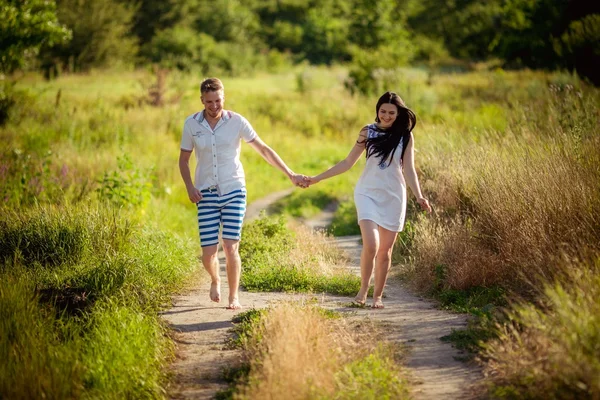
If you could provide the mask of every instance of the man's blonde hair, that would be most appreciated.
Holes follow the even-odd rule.
[[[217,78],[207,78],[202,81],[200,85],[200,90],[202,95],[203,94],[209,92],[223,91],[224,87],[221,81]]]

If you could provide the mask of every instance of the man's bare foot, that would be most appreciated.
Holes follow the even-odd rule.
[[[218,280],[217,282],[213,282],[211,283],[210,294],[210,299],[214,302],[220,302],[220,283]]]
[[[226,307],[227,309],[236,310],[241,309],[242,307],[237,298],[233,298],[235,299],[229,301],[229,305]]]
[[[378,299],[374,299],[374,301],[372,307],[373,308],[380,309],[384,308],[384,305],[381,298],[376,298]]]

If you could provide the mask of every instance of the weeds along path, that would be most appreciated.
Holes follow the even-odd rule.
[[[324,295],[319,297],[324,307],[344,312],[353,312],[356,318],[370,318],[384,323],[390,339],[408,348],[406,366],[411,374],[415,399],[462,399],[470,397],[468,387],[479,379],[481,374],[477,368],[455,359],[462,357],[460,353],[450,345],[443,342],[439,338],[466,325],[466,316],[437,310],[434,304],[412,294],[398,283],[388,279],[384,310],[347,308],[351,299],[347,297]],[[167,395],[171,399],[212,399],[219,390],[227,389],[227,385],[222,376],[223,369],[236,365],[240,355],[239,351],[228,348],[225,343],[232,325],[231,318],[240,311],[225,310],[228,293],[224,256],[219,254],[222,284],[221,295],[222,300],[219,304],[211,302],[208,296],[208,281],[199,279],[184,292],[173,297],[173,306],[160,315],[169,324],[176,347],[176,358],[171,367],[172,379]],[[306,296],[281,293],[260,293],[242,292],[240,299],[245,309],[266,307],[271,303]],[[350,267],[358,275],[361,245],[357,236],[335,238],[335,243],[351,257]],[[292,190],[286,190],[257,201],[248,207],[246,219],[252,219],[278,199],[289,194]],[[328,207],[323,213],[304,223],[313,227],[328,225],[335,209]],[[200,275],[205,276],[203,270]]]
[[[402,344],[407,350],[405,366],[410,372],[414,399],[467,399],[473,397],[471,386],[483,377],[479,368],[471,363],[460,361],[466,356],[447,343],[441,341],[440,338],[451,333],[453,329],[465,328],[468,318],[462,314],[453,313],[438,309],[435,304],[414,294],[391,277],[385,288],[384,309],[373,309],[369,307],[354,309],[358,318],[370,318],[383,323],[388,333],[389,340]],[[335,237],[335,244],[343,249],[352,260],[349,264],[354,272],[360,276],[360,255],[361,249],[360,236]],[[314,229],[325,228],[329,223],[333,211],[328,207],[324,212],[305,223]],[[349,310],[343,305],[348,303],[348,297],[323,296],[323,306],[340,311]]]
[[[233,327],[231,318],[240,311],[225,310],[229,293],[226,274],[224,253],[219,252],[221,286],[221,303],[215,303],[209,300],[209,285],[206,274],[203,270],[198,272],[206,279],[199,279],[184,292],[173,297],[173,306],[160,315],[168,323],[172,330],[172,337],[176,346],[176,358],[172,365],[172,385],[168,389],[168,397],[174,399],[212,399],[219,390],[227,389],[227,385],[222,376],[223,369],[235,365],[239,354],[238,350],[228,349],[225,343],[229,329]],[[292,297],[290,295],[279,293],[258,293],[242,292],[240,300],[245,310],[253,308],[265,308],[269,303]],[[292,192],[293,188],[272,194],[247,206],[246,220],[254,219],[272,203]]]

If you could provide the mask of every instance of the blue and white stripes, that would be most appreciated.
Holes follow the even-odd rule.
[[[243,220],[246,208],[246,190],[243,188],[221,196],[217,193],[209,190],[202,190],[202,199],[197,203],[198,213],[198,222],[201,244],[204,247],[218,244],[218,234],[222,225],[222,239],[240,240]]]

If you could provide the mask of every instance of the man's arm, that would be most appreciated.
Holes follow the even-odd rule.
[[[179,164],[179,169],[187,190],[189,198],[191,202],[195,203],[199,202],[203,198],[200,192],[194,185],[191,176],[189,165],[189,160],[193,151],[189,151],[181,149],[180,151]]]
[[[278,154],[258,137],[255,138],[255,139],[247,143],[256,151],[271,165],[277,168],[283,172],[295,185],[303,184],[303,177],[300,175],[294,173],[285,163]]]

